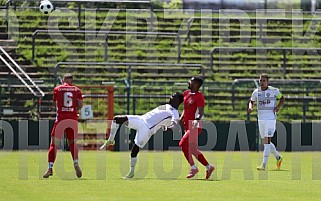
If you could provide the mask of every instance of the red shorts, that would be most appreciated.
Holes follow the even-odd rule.
[[[72,140],[77,139],[78,135],[78,121],[73,119],[63,119],[65,120],[55,121],[54,125],[52,129],[51,136],[60,139],[63,137],[64,133],[66,133],[66,136],[68,140]]]

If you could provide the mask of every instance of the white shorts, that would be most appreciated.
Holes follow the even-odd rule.
[[[273,137],[276,129],[276,120],[258,120],[259,132],[262,139],[265,137]]]
[[[128,119],[128,127],[136,130],[137,131],[136,134],[134,141],[137,146],[141,148],[143,148],[145,145],[149,140],[153,134],[152,133],[145,122],[141,116],[137,115],[126,115]]]

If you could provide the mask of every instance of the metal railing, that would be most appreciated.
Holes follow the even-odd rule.
[[[136,115],[136,108],[137,100],[141,99],[148,100],[146,99],[157,99],[161,98],[165,100],[167,100],[168,97],[169,99],[171,95],[170,94],[166,95],[163,95],[155,94],[151,96],[152,95],[142,95],[132,94],[128,96],[129,95],[117,94],[113,97],[120,99],[126,99],[127,103],[132,99],[133,106],[132,107],[132,114],[135,115]],[[108,94],[85,94],[84,93],[83,98],[108,98]],[[129,114],[130,110],[130,108],[126,108],[127,113],[125,114]],[[151,101],[149,100],[149,105]],[[128,104],[127,105],[128,107]]]
[[[0,54],[0,58],[2,61],[15,75],[28,89],[33,95],[37,97],[42,97],[46,95],[44,93],[39,87],[28,75],[10,56],[2,47],[0,47],[0,51],[3,53],[6,58],[5,58],[1,55]],[[26,79],[31,83],[31,85],[27,83],[15,69],[9,64],[8,60],[14,65],[25,78]],[[36,90],[32,89],[35,88]]]
[[[7,0],[5,5],[6,7],[6,16],[5,14],[6,24],[7,32],[9,32],[9,7],[11,3],[11,0]]]
[[[303,18],[293,17],[286,18],[278,17],[273,16],[275,15],[256,17],[250,16],[246,17],[238,16],[224,16],[224,15],[220,17],[208,17],[196,16],[190,17],[187,21],[187,38],[189,45],[191,41],[191,31],[192,23],[196,20],[212,20],[229,19],[235,19],[240,20],[244,19],[246,20],[255,21],[254,26],[252,22],[251,25],[254,29],[259,35],[259,39],[262,39],[263,27],[265,26],[261,25],[268,22],[260,22],[260,20],[267,20],[286,21],[290,21],[291,24],[296,21],[321,21],[321,18],[318,18],[302,17]],[[248,11],[242,10],[242,12],[254,14],[259,14],[263,12],[252,11]],[[295,14],[295,12],[286,12],[284,13],[291,14]],[[227,12],[223,10],[224,14],[229,13]],[[258,29],[255,26],[255,24],[259,26]],[[222,13],[221,11],[217,11],[217,13]],[[311,14],[309,13],[301,13],[304,14]],[[222,25],[222,22],[217,24]],[[270,11],[268,12],[270,13],[274,10]],[[235,14],[237,13],[233,13],[231,14]],[[291,30],[288,31],[291,32]],[[278,12],[277,10],[276,13]]]
[[[82,2],[84,3],[89,2],[106,3],[144,3],[149,4],[152,2],[149,0],[50,0],[53,2]]]
[[[65,65],[78,65],[91,66],[95,65],[114,66],[127,66],[127,77],[128,78],[124,79],[124,84],[126,85],[127,101],[127,114],[130,114],[130,98],[133,97],[130,93],[131,93],[132,67],[138,66],[155,67],[155,66],[162,67],[169,67],[173,66],[178,67],[195,67],[200,69],[203,78],[205,78],[205,72],[203,66],[199,64],[178,64],[158,63],[123,63],[103,62],[59,62],[55,65],[54,70],[54,74],[55,78],[59,78],[58,73],[60,66]],[[202,90],[204,93],[204,83],[202,86]],[[55,81],[55,86],[57,82],[58,81]]]
[[[82,3],[92,2],[101,3],[127,3],[144,4],[148,4],[151,11],[153,10],[152,5],[150,0],[51,0],[54,2],[76,2],[78,5],[78,28],[82,27],[81,26],[81,14],[83,9],[82,8]],[[154,18],[153,13],[152,11],[150,16],[151,18],[151,29],[149,30],[153,31],[154,29]]]
[[[114,66],[128,66],[128,71],[127,69],[128,74],[128,78],[131,78],[131,71],[133,66],[143,66],[156,67],[154,66],[163,67],[169,67],[173,66],[178,67],[193,67],[200,68],[203,79],[205,76],[205,72],[203,66],[200,64],[179,64],[159,63],[130,63],[106,62],[58,62],[54,67],[54,71],[55,77],[58,77],[57,74],[61,65],[81,65],[90,66],[95,65]]]
[[[273,50],[282,51],[283,59],[282,69],[283,73],[283,77],[285,78],[286,73],[287,57],[286,52],[289,51],[316,51],[321,50],[321,48],[301,48],[283,47],[214,47],[210,52],[210,64],[209,66],[213,74],[214,74],[214,68],[213,70],[214,62],[214,55],[215,51],[220,50],[226,51],[230,51],[251,50]]]
[[[306,95],[296,97],[286,96],[286,94],[284,94],[286,99],[291,100],[299,100],[303,102],[302,105],[302,119],[304,123],[305,123],[307,119],[307,115],[306,115],[310,101],[321,101],[321,97],[309,96],[309,91],[311,87],[311,85],[314,85],[318,87],[321,87],[321,80],[315,79],[290,79],[286,80],[272,80],[270,81],[271,85],[282,85],[291,83],[291,85],[298,84],[305,85],[302,87],[306,87],[301,91],[306,93],[304,94]],[[255,88],[259,88],[259,84],[257,79],[235,79],[232,84],[232,91],[231,89],[232,97],[232,108],[235,109],[235,105],[236,97],[235,95],[237,91],[236,88],[237,84],[244,83],[254,83]],[[251,115],[247,114],[247,121],[250,121],[250,116]],[[249,100],[250,96],[250,94],[248,98],[244,98],[244,100]]]
[[[232,83],[232,92],[231,90],[232,96],[232,108],[235,109],[235,98],[236,100],[235,95],[236,91],[235,89],[237,84],[241,83],[242,82],[253,82],[255,86],[255,88],[258,88],[259,87],[259,83],[258,83],[257,79],[235,79]]]
[[[92,2],[97,3],[125,3],[146,4],[149,6],[150,11],[154,11],[153,10],[152,4],[150,0],[50,0],[53,2],[74,2],[78,4],[77,13],[78,11],[78,28],[82,27],[81,26],[81,15],[84,9],[85,11],[86,9],[87,8],[82,8],[82,4],[84,3],[88,3]],[[9,3],[10,5],[13,1],[14,10],[18,9],[17,8],[17,2],[21,2],[24,0],[8,0],[8,5],[6,5],[6,7],[8,13]],[[150,12],[150,16],[151,20],[150,29],[152,32],[154,29],[154,17],[153,12]]]
[[[93,34],[97,34],[97,35],[101,34],[105,34],[104,49],[105,47],[104,58],[107,63],[108,59],[108,38],[109,34],[117,34],[122,35],[126,34],[133,35],[152,35],[171,36],[175,36],[177,39],[177,63],[181,62],[180,61],[181,55],[181,40],[180,35],[176,33],[158,32],[138,32],[118,31],[98,31],[98,32],[94,30],[37,30],[33,32],[32,37],[32,61],[34,61],[36,56],[35,53],[35,41],[38,34],[39,33],[49,33],[47,34],[54,33],[72,33]]]

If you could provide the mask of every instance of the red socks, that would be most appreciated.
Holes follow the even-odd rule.
[[[52,144],[50,144],[50,147],[48,151],[48,162],[54,163],[55,159],[56,159],[57,147],[56,145]]]
[[[73,144],[69,144],[69,146],[72,157],[74,161],[77,160],[78,160],[78,149],[77,144],[71,143]]]

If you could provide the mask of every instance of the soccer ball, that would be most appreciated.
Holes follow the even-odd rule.
[[[50,1],[48,0],[45,0],[41,1],[39,8],[42,13],[47,14],[51,13],[53,11],[54,7]]]

